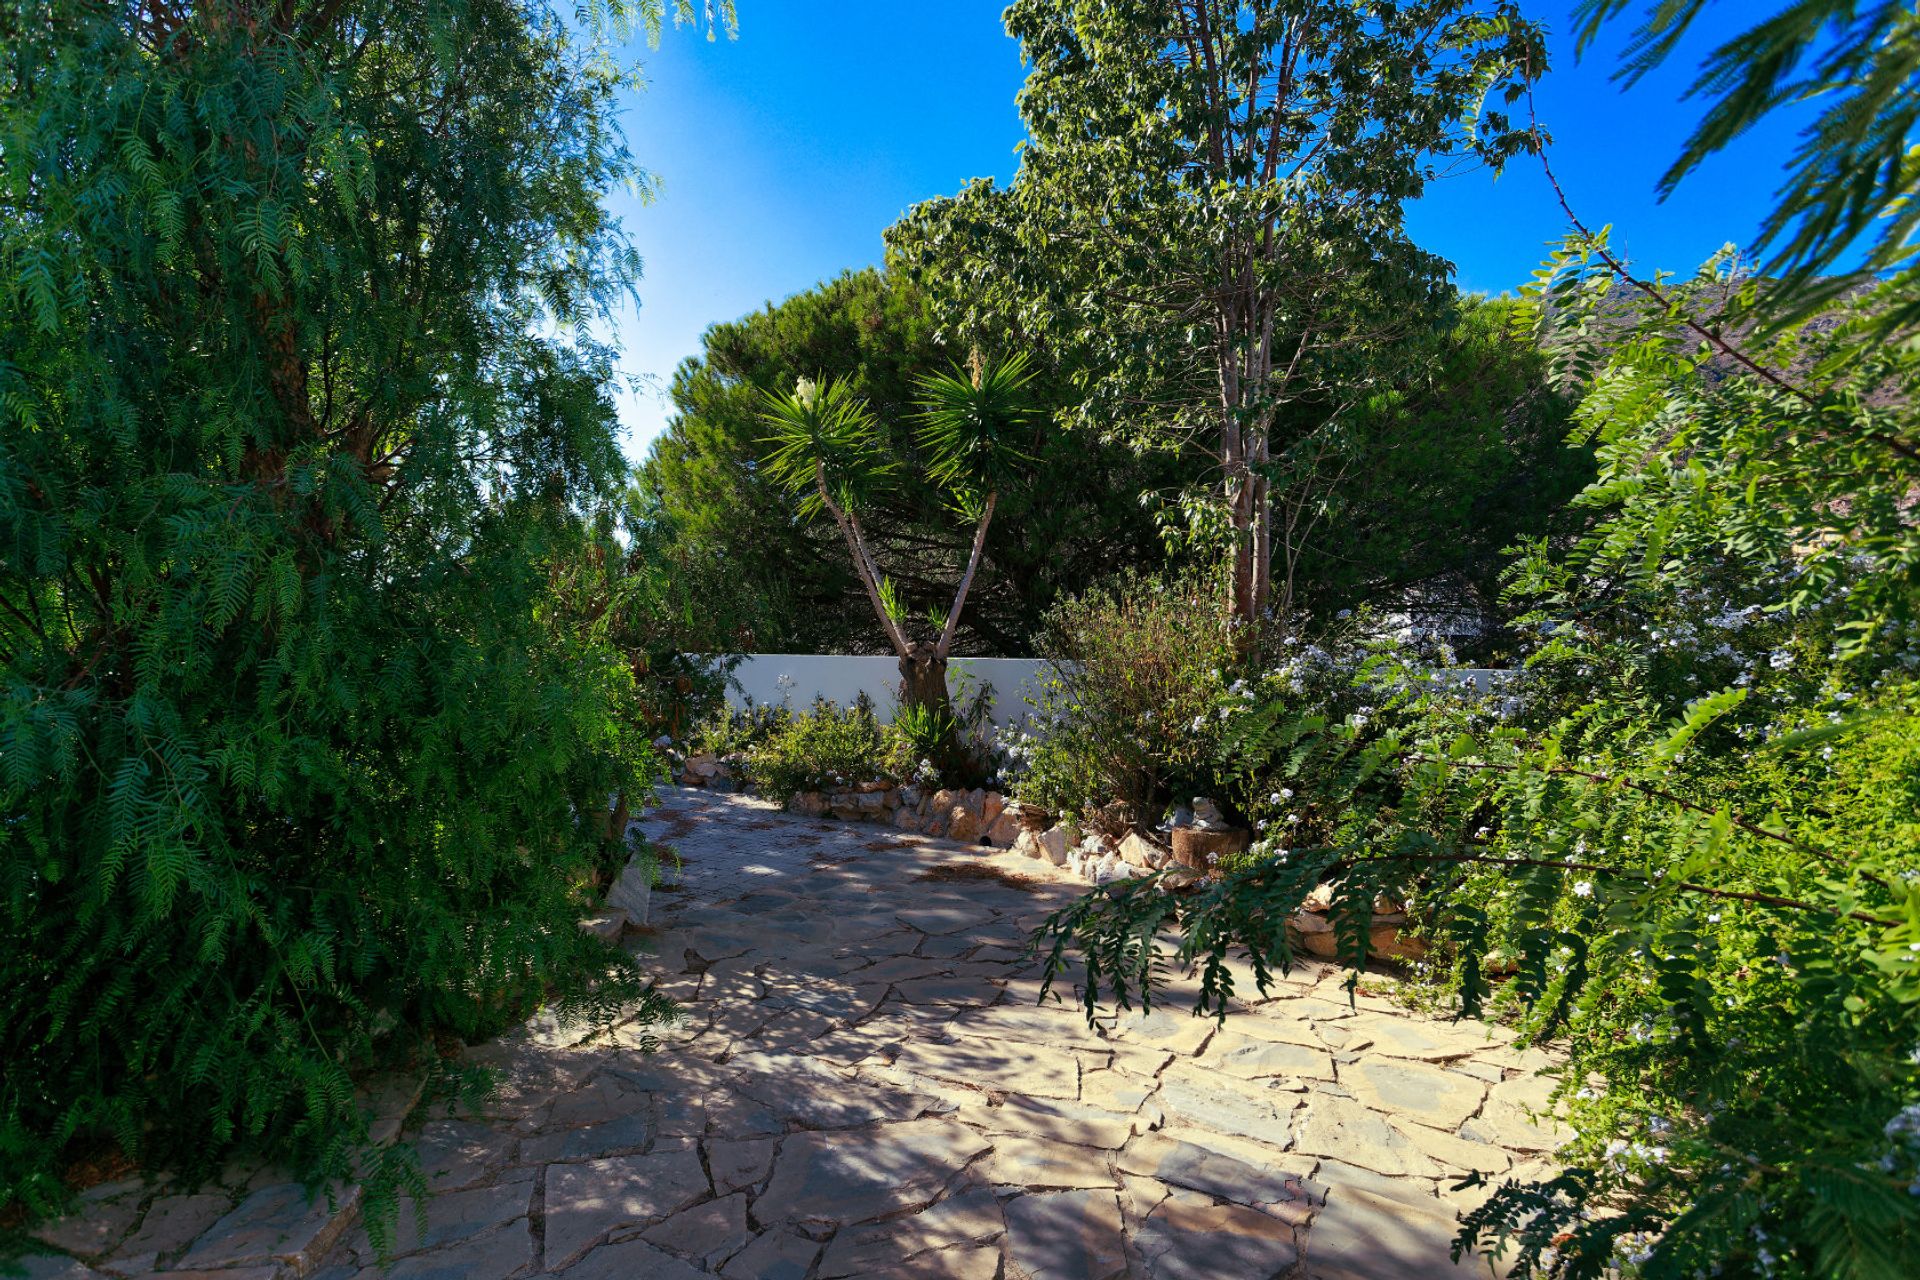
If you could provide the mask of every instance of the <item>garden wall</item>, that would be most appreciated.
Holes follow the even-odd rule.
[[[819,696],[844,706],[852,704],[863,692],[871,699],[881,720],[891,720],[900,678],[897,659],[890,656],[787,654],[743,654],[728,692],[729,703],[737,708],[745,705],[776,706],[784,702],[796,709],[805,709]],[[949,685],[957,700],[966,702],[983,682],[993,689],[992,721],[1001,727],[1022,723],[1032,711],[1025,699],[1039,692],[1049,664],[1043,659],[955,658],[950,663]],[[1459,668],[1434,674],[1437,679],[1487,692],[1507,673],[1493,669]]]
[[[882,720],[891,720],[900,678],[897,658],[887,656],[784,654],[745,654],[734,672],[727,700],[738,708],[750,699],[755,706],[776,706],[784,702],[796,709],[805,709],[819,696],[847,706],[866,693]],[[992,718],[995,725],[1006,726],[1024,721],[1030,710],[1024,700],[1039,690],[1048,664],[1041,659],[955,658],[949,664],[949,686],[958,702],[966,703],[983,683],[993,689]]]

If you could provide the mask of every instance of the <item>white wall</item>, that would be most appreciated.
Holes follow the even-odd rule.
[[[846,707],[865,692],[882,720],[892,719],[900,677],[895,657],[792,654],[747,654],[734,670],[727,700],[738,708],[748,700],[763,707],[785,703],[797,710],[809,707],[818,695]],[[949,662],[948,684],[957,701],[965,702],[982,683],[990,684],[995,692],[991,715],[995,724],[1004,726],[1022,721],[1031,712],[1024,699],[1039,689],[1048,663],[1039,659],[955,658]]]
[[[803,711],[819,697],[849,707],[865,692],[883,721],[892,719],[900,679],[897,658],[886,656],[756,654],[744,656],[734,671],[727,697],[730,705],[788,706]],[[950,660],[948,682],[956,700],[966,701],[982,681],[993,685],[994,699],[990,718],[1001,727],[1023,722],[1032,711],[1025,699],[1036,694],[1047,676],[1048,662],[1039,659],[957,658]],[[1436,684],[1473,688],[1477,693],[1487,694],[1512,677],[1510,672],[1475,668],[1460,668],[1435,673]]]

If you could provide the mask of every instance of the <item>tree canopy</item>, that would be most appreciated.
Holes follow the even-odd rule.
[[[907,613],[945,609],[970,551],[972,529],[955,520],[916,440],[917,378],[948,369],[969,352],[943,329],[925,291],[892,274],[868,270],[841,276],[751,316],[709,329],[703,355],[682,365],[672,385],[677,414],[641,468],[641,480],[689,543],[710,549],[774,603],[750,639],[761,651],[883,652],[889,650],[836,529],[804,519],[767,471],[774,449],[762,417],[764,392],[789,393],[802,378],[836,382],[870,407],[879,430],[876,447],[897,473],[869,507],[863,523]],[[1140,492],[1174,483],[1173,459],[1135,456],[1126,448],[1071,429],[1040,433],[1029,480],[1004,501],[955,643],[957,652],[1022,655],[1050,601],[1124,567],[1163,555],[1150,511],[1141,505]],[[1031,392],[1037,409],[1054,414],[1072,393],[1059,369],[1042,353]]]
[[[921,279],[961,325],[998,325],[1053,346],[1074,377],[1083,419],[1103,434],[1143,442],[1174,440],[1205,454],[1230,537],[1234,611],[1245,622],[1289,601],[1271,599],[1269,571],[1274,533],[1269,499],[1275,463],[1315,452],[1314,431],[1391,380],[1407,354],[1406,336],[1430,326],[1449,298],[1445,262],[1413,245],[1403,232],[1402,203],[1418,196],[1441,158],[1469,154],[1498,163],[1531,137],[1486,100],[1545,66],[1539,35],[1506,0],[1480,7],[1463,0],[1183,0],[1179,3],[1087,6],[1056,0],[1017,0],[1006,19],[1032,69],[1019,101],[1029,134],[1018,173],[1006,188],[978,180],[956,196],[921,204],[889,232],[890,262]],[[1291,434],[1276,438],[1283,407],[1309,404],[1319,411],[1290,415]]]

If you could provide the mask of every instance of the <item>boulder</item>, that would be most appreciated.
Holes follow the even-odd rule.
[[[965,793],[944,788],[934,792],[928,800],[928,812],[932,815],[937,815],[943,818],[950,814],[954,807],[962,802]]]
[[[642,927],[647,925],[653,867],[636,855],[630,859],[611,887],[605,905],[609,912],[624,912],[625,922]]]
[[[1370,931],[1370,949],[1373,954],[1385,958],[1399,960],[1418,960],[1427,954],[1427,944],[1422,940],[1404,935],[1398,924],[1382,924],[1376,915]]]
[[[1016,815],[1009,811],[1003,810],[989,825],[986,832],[986,842],[996,848],[1011,848],[1024,835],[1030,834],[1024,831]]]
[[[913,785],[907,785],[898,788],[898,802],[900,807],[918,810],[924,798],[921,788]]]
[[[687,760],[683,772],[684,777],[694,780],[694,785],[702,785],[716,775],[722,767],[718,759],[711,754],[703,753],[691,757]]]
[[[877,820],[883,817],[887,808],[885,792],[863,790],[853,796],[853,805],[858,817],[867,820]]]
[[[1136,832],[1129,832],[1121,841],[1118,851],[1121,858],[1129,864],[1150,870],[1158,870],[1170,860],[1170,852]]]
[[[795,793],[789,800],[786,807],[789,811],[803,816],[818,817],[824,816],[828,810],[828,803],[825,795],[816,791]]]
[[[914,809],[903,805],[892,814],[892,824],[895,828],[905,832],[920,832],[926,820]]]
[[[980,816],[978,810],[966,804],[961,804],[953,807],[948,816],[947,823],[947,838],[966,843],[976,842],[981,836]]]
[[[1324,915],[1308,910],[1301,910],[1288,919],[1289,930],[1294,936],[1295,943],[1308,954],[1323,958],[1335,958],[1338,953],[1338,942],[1331,924]]]
[[[882,780],[870,780],[858,784],[855,790],[860,793],[866,794],[884,792],[891,789],[890,784]]]
[[[1056,866],[1065,865],[1070,846],[1077,842],[1077,830],[1063,823],[1038,834],[1035,838],[1041,856]]]
[[[1014,853],[1037,859],[1044,856],[1040,841],[1040,833],[1022,828],[1011,848]]]
[[[1096,862],[1114,853],[1115,847],[1112,841],[1098,832],[1084,834],[1078,847],[1085,854]]]
[[[981,814],[983,828],[991,830],[1008,806],[1005,797],[1000,793],[986,790],[983,795]]]

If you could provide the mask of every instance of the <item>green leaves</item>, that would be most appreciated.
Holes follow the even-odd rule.
[[[876,417],[845,380],[801,378],[792,393],[763,392],[762,420],[771,432],[766,442],[772,448],[766,463],[770,475],[790,493],[800,497],[802,514],[816,515],[830,503],[844,511],[858,511],[873,498],[881,483],[898,466],[881,444]]]
[[[1443,0],[1412,10],[1374,0],[1208,0],[1182,6],[1069,4],[1063,0],[1019,0],[1006,17],[1032,69],[1019,99],[1029,135],[1018,174],[1004,190],[979,181],[953,197],[921,204],[889,232],[889,262],[929,288],[969,342],[1011,330],[1071,371],[1080,395],[1071,419],[1093,434],[1168,453],[1205,439],[1204,475],[1237,567],[1233,603],[1242,622],[1294,605],[1268,571],[1274,528],[1284,523],[1302,543],[1342,463],[1338,426],[1374,388],[1416,371],[1447,299],[1446,264],[1405,237],[1401,202],[1419,196],[1434,157],[1472,153],[1496,164],[1528,138],[1479,106],[1496,86],[1544,69],[1538,32],[1505,0],[1480,8]]]
[[[630,255],[599,202],[632,168],[610,120],[614,80],[578,28],[505,0],[406,0],[356,8],[292,2],[274,22],[231,21],[230,6],[80,6],[56,22],[23,10],[0,74],[0,519],[0,808],[0,1209],[51,1212],[70,1151],[115,1142],[142,1167],[201,1173],[236,1155],[289,1164],[318,1181],[365,1174],[375,1238],[406,1175],[404,1154],[358,1163],[366,1124],[352,1097],[360,1073],[434,1057],[430,1037],[483,1037],[544,999],[581,1016],[659,1015],[630,960],[576,930],[595,878],[625,856],[598,819],[612,793],[640,794],[651,766],[626,660],[575,607],[567,567],[626,479],[607,392],[610,356],[559,321],[589,319],[629,284]]]
[[[1003,361],[986,361],[976,356],[974,369],[924,375],[917,384],[921,396],[917,442],[928,456],[928,475],[964,503],[1007,486],[1021,469],[1037,461],[1026,449],[1033,413],[1026,392],[1035,375],[1030,357],[1023,351]]]

